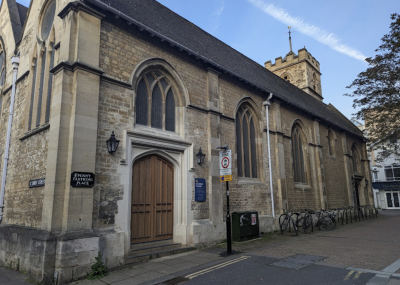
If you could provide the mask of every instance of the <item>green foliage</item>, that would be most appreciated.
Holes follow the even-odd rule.
[[[396,140],[393,140],[393,136],[397,136],[397,131],[400,130],[400,26],[400,15],[396,14],[391,14],[390,32],[381,38],[382,44],[375,50],[376,56],[365,59],[369,66],[366,71],[361,72],[355,80],[346,88],[354,88],[351,94],[344,94],[347,96],[356,97],[353,102],[353,107],[361,107],[361,110],[356,113],[358,119],[365,120],[369,140],[368,145],[370,151],[378,149],[384,150],[377,156],[377,161],[381,162],[386,158],[393,154],[400,156],[400,149]]]
[[[101,259],[102,259],[102,255],[100,251],[98,253],[98,257],[94,258],[96,259],[96,263],[92,265],[91,270],[92,268],[92,271],[87,278],[87,279],[92,280],[96,279],[100,279],[106,276],[107,274],[107,269],[105,265],[103,263]]]

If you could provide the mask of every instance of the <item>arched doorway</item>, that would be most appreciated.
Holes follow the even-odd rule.
[[[149,155],[138,160],[133,164],[132,181],[131,223],[131,243],[137,243],[157,241],[168,239],[172,239],[173,235],[173,201],[174,179],[174,172],[173,165],[164,159],[156,155]]]

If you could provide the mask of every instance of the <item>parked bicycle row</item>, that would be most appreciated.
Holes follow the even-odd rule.
[[[368,205],[356,206],[326,210],[315,211],[311,209],[306,209],[301,212],[290,212],[284,209],[283,210],[284,213],[279,217],[280,232],[282,233],[287,230],[290,232],[293,230],[297,236],[299,231],[306,234],[314,231],[315,229],[327,231],[334,229],[339,224],[346,224],[369,219],[376,218],[378,214],[377,210],[374,206]]]

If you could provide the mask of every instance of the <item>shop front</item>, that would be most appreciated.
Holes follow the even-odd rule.
[[[374,190],[378,190],[379,192],[378,198],[380,202],[382,209],[400,209],[400,181],[391,181],[389,182],[376,182],[372,183]]]

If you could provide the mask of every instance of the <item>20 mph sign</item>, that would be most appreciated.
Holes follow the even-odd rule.
[[[219,156],[220,167],[220,171],[221,181],[231,181],[231,177],[232,173],[231,168],[232,163],[231,154],[231,150],[223,150],[225,151],[220,151]]]

